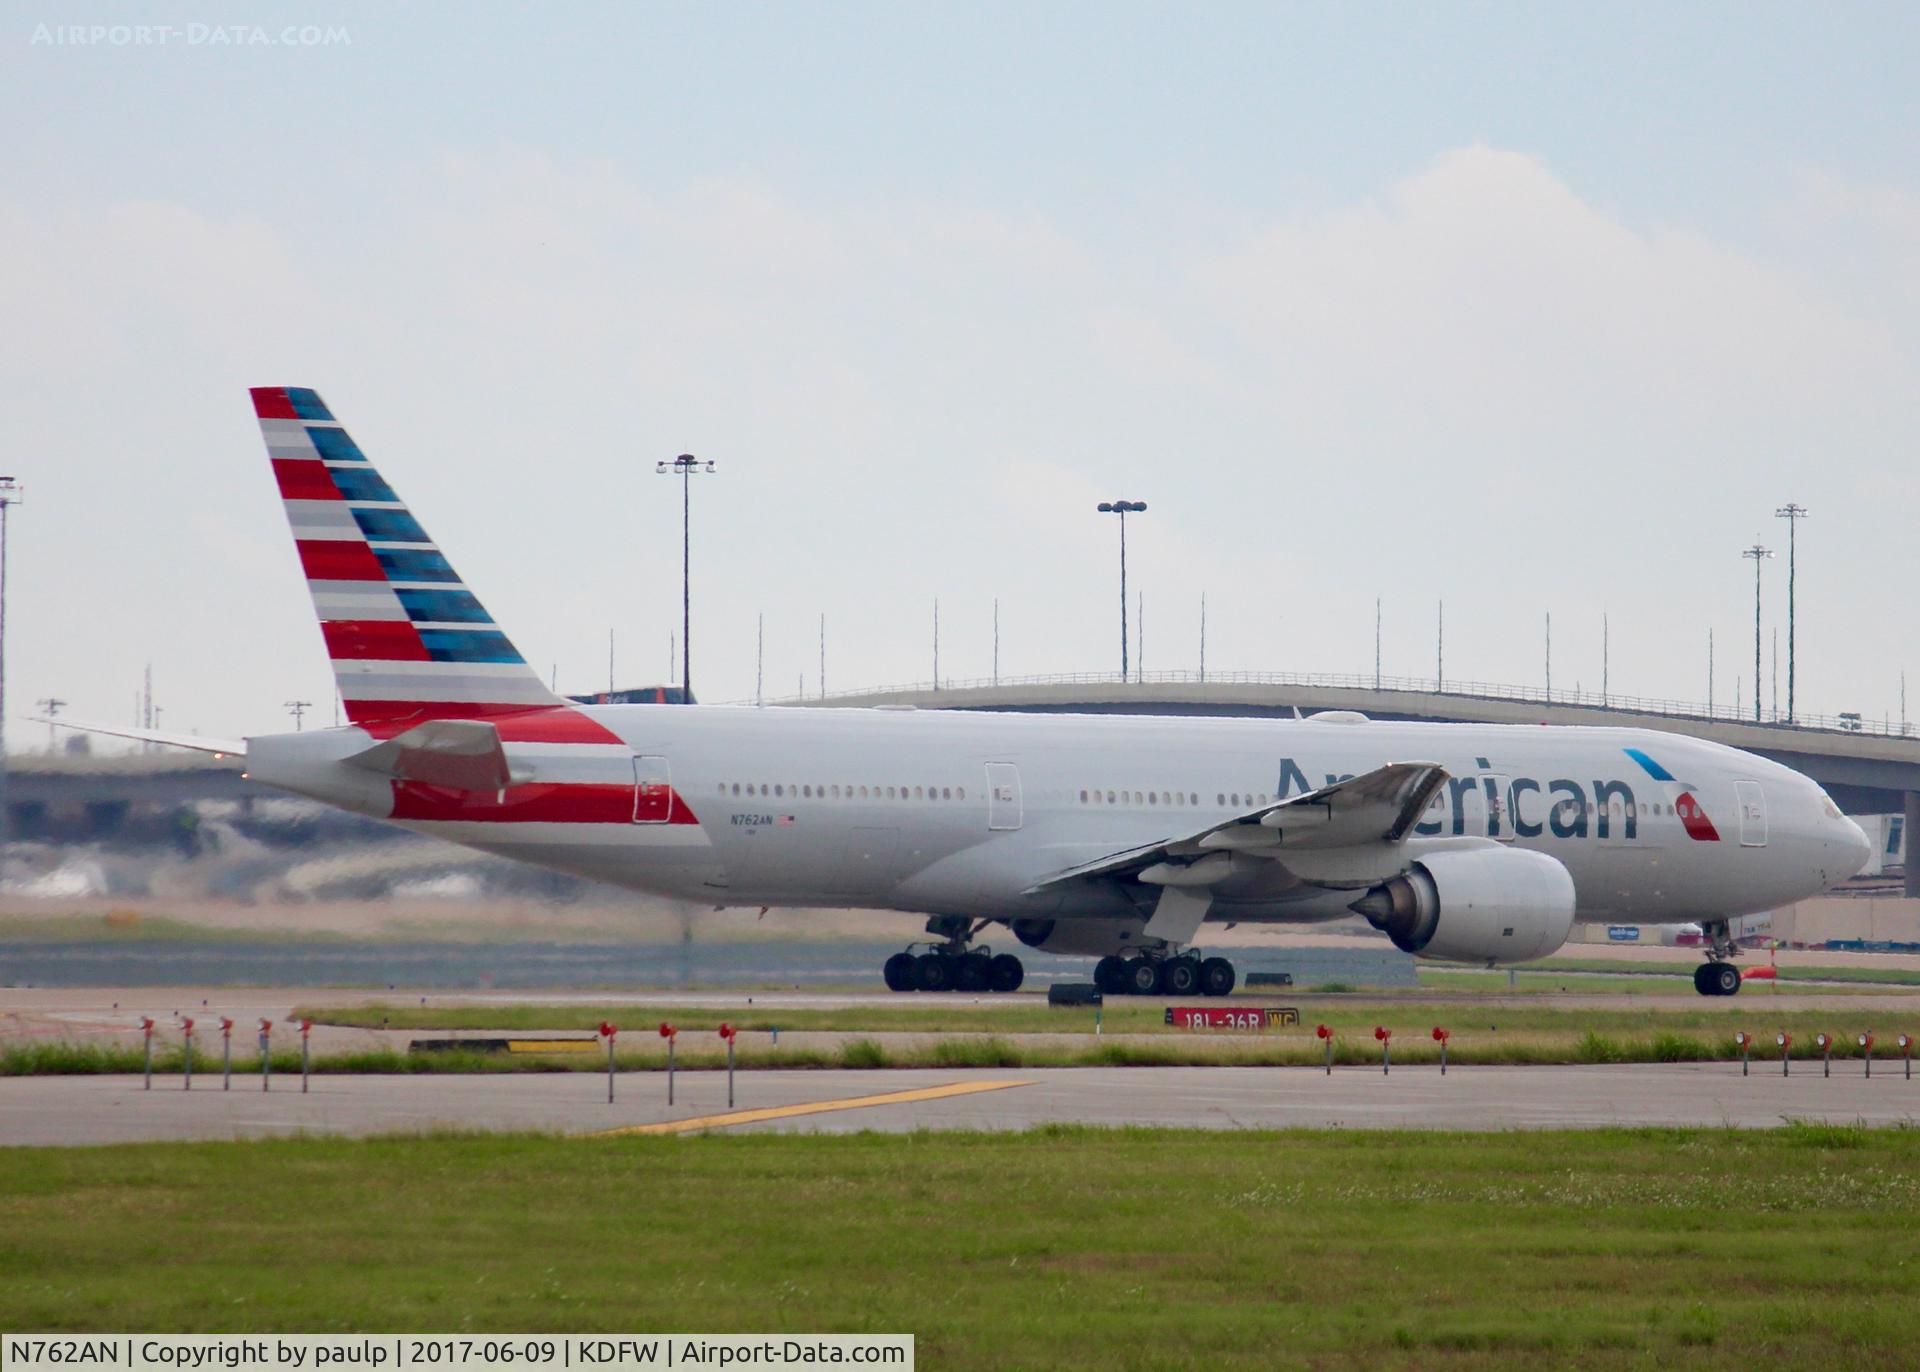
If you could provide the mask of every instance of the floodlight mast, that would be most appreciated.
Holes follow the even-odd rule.
[[[1097,506],[1097,512],[1116,514],[1120,521],[1120,582],[1121,638],[1121,669],[1120,678],[1123,683],[1127,680],[1129,667],[1128,634],[1128,616],[1126,586],[1126,515],[1146,512],[1146,502],[1127,500],[1101,501]]]
[[[682,664],[681,675],[682,699],[690,703],[693,699],[690,675],[690,495],[691,477],[696,474],[714,474],[717,466],[713,460],[702,461],[691,454],[682,453],[670,462],[656,461],[656,474],[681,476],[683,483],[683,625],[681,637]]]
[[[1796,718],[1795,695],[1795,624],[1796,568],[1795,546],[1798,521],[1809,514],[1807,508],[1791,502],[1775,511],[1775,516],[1789,521],[1789,567],[1788,612],[1789,643],[1787,724],[1793,724]]]
[[[1755,568],[1755,663],[1754,686],[1754,718],[1757,723],[1762,719],[1762,639],[1761,616],[1761,569],[1763,561],[1774,556],[1773,552],[1757,542],[1741,552],[1743,557],[1753,560]]]

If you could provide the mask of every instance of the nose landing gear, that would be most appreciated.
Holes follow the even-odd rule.
[[[910,947],[888,958],[882,968],[883,978],[889,990],[898,993],[914,991],[938,992],[943,991],[1009,993],[1017,990],[1024,981],[1024,967],[1020,959],[1008,953],[994,954],[987,947],[970,948],[973,938],[987,922],[972,925],[963,919],[936,917],[928,920],[927,931],[939,941]],[[926,949],[916,954],[915,947]]]
[[[1703,923],[1703,929],[1709,940],[1708,961],[1696,968],[1694,978],[1696,989],[1703,996],[1729,996],[1739,993],[1743,980],[1739,969],[1730,959],[1738,952],[1726,920]]]

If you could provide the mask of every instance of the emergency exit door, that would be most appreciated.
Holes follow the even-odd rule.
[[[1021,785],[1017,766],[1010,763],[987,763],[986,767],[988,799],[988,826],[990,830],[1019,830],[1022,825],[1022,808]]]
[[[634,758],[634,797],[633,822],[637,824],[662,824],[671,822],[673,799],[670,771],[667,759],[660,756],[639,755]]]

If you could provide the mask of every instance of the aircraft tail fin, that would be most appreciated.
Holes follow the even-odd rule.
[[[356,723],[443,718],[475,718],[562,703],[524,659],[313,389],[300,387],[259,387],[251,393],[349,721]]]

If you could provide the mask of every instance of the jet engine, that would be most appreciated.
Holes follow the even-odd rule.
[[[1048,953],[1074,955],[1105,956],[1154,942],[1142,938],[1144,923],[1141,919],[1016,919],[1011,922],[1012,931],[1023,945]]]
[[[1477,848],[1424,854],[1407,871],[1376,886],[1350,907],[1391,938],[1400,950],[1427,958],[1490,964],[1520,962],[1543,957],[1561,947],[1569,935],[1576,907],[1572,878],[1561,862],[1544,854],[1513,848]]]

